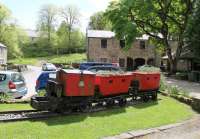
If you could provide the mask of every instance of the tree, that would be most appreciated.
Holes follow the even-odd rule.
[[[111,30],[112,27],[111,24],[107,18],[105,17],[104,12],[98,12],[94,14],[90,17],[89,25],[89,29],[100,30]]]
[[[10,19],[11,15],[11,13],[9,9],[0,3],[0,32],[1,30],[0,34],[0,38],[2,38],[3,33],[6,29],[5,30],[5,25],[7,25],[6,22]]]
[[[199,25],[200,21],[200,1],[197,1],[195,7],[194,11],[190,19],[186,34],[186,39],[187,45],[192,49],[194,53],[197,58],[200,58],[200,23]]]
[[[39,16],[39,20],[38,27],[42,34],[43,35],[45,36],[47,34],[48,43],[51,45],[52,33],[56,32],[55,31],[57,13],[57,9],[54,5],[48,4],[49,5],[45,5],[40,9],[39,14],[40,14]]]
[[[59,54],[59,49],[65,48],[69,48],[68,47],[69,42],[68,39],[66,39],[68,35],[68,33],[69,33],[67,24],[64,22],[62,22],[57,31],[58,41],[57,50],[57,54]]]
[[[68,35],[69,47],[70,47],[72,46],[71,37],[74,26],[78,24],[79,22],[79,18],[80,14],[77,7],[76,7],[72,5],[69,5],[67,6],[61,10],[62,16],[64,20],[64,21],[67,25],[67,28],[69,32],[68,31]]]
[[[170,72],[172,73],[176,72],[177,66],[177,61],[179,60],[182,49],[184,45],[184,35],[188,22],[189,17],[192,13],[193,5],[195,1],[193,0],[149,0],[151,1],[143,0],[118,0],[120,1],[115,1],[110,4],[106,12],[106,15],[112,23],[113,29],[116,33],[117,37],[125,39],[128,46],[133,42],[136,37],[142,34],[147,34],[153,39],[164,47],[167,54],[170,65]],[[177,47],[175,54],[173,56],[172,47],[170,44],[170,40],[174,40],[178,42]]]
[[[77,29],[73,29],[71,33],[71,45],[74,47],[70,47],[69,40],[65,38],[67,37],[69,33],[68,26],[65,22],[62,22],[57,31],[58,41],[57,50],[57,54],[58,54],[60,49],[62,53],[63,52],[68,52],[66,53],[73,52],[79,52],[80,49],[83,49],[84,45],[84,37],[82,33]]]
[[[22,54],[20,50],[20,46],[24,45],[27,42],[23,39],[25,39],[25,37],[21,37],[22,35],[22,29],[17,26],[10,21],[12,21],[11,14],[10,10],[2,4],[0,2],[0,42],[6,45],[8,50],[8,56],[9,58],[13,58],[22,56]]]

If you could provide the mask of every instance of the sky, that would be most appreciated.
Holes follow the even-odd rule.
[[[100,11],[105,10],[111,0],[0,0],[0,2],[4,4],[7,8],[11,10],[12,14],[12,16],[16,19],[16,23],[26,29],[35,29],[38,19],[39,11],[42,6],[42,5],[49,4],[53,4],[59,7],[64,7],[67,5],[75,5],[77,6],[79,10],[81,15],[80,18],[80,27],[81,31],[85,32],[86,30],[87,25],[89,21],[89,17],[96,12]]]

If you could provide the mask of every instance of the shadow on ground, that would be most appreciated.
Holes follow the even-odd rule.
[[[154,105],[157,105],[158,103],[161,99],[158,99],[158,101],[151,101],[144,103],[145,102],[140,102],[137,104],[129,105],[125,107],[112,107],[108,109],[101,111],[97,112],[85,113],[74,114],[66,116],[61,116],[54,118],[45,119],[41,120],[32,120],[32,122],[38,122],[38,121],[46,123],[49,126],[64,125],[73,123],[77,123],[85,120],[86,118],[91,117],[106,117],[126,112],[126,108],[129,107],[133,107],[139,109],[144,109],[150,107]]]

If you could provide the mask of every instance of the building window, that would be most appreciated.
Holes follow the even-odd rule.
[[[101,48],[107,48],[107,39],[102,39],[101,42]]]
[[[106,63],[107,62],[107,58],[100,58],[100,61]]]
[[[123,48],[125,47],[125,40],[120,40],[120,47]]]
[[[119,66],[121,67],[125,67],[125,59],[121,58],[119,58]]]
[[[140,41],[140,49],[145,49],[145,41]]]

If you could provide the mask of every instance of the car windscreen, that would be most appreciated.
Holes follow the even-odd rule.
[[[0,82],[7,80],[6,79],[6,74],[0,74]]]
[[[56,79],[56,73],[49,73],[49,79]]]
[[[19,82],[23,81],[24,83],[24,78],[21,74],[15,73],[13,75],[12,73],[11,80],[14,82]]]
[[[111,71],[120,71],[120,69],[111,67]]]

